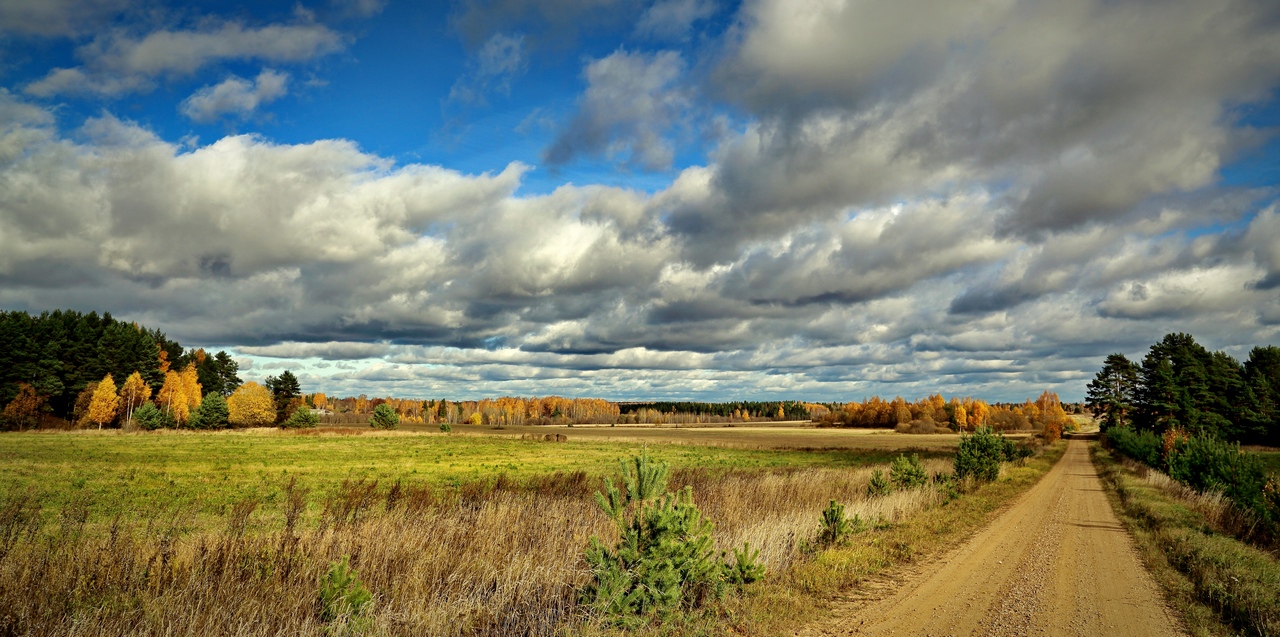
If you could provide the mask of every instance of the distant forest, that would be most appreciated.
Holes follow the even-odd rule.
[[[8,405],[19,393],[21,384],[30,385],[44,402],[48,413],[58,418],[74,421],[77,399],[86,389],[110,374],[120,383],[136,371],[150,388],[151,394],[158,395],[165,381],[165,373],[171,369],[178,371],[193,363],[205,394],[214,393],[229,396],[240,385],[237,363],[225,352],[209,355],[198,349],[187,351],[159,330],[117,320],[108,313],[101,314],[59,310],[34,316],[22,311],[0,311],[0,405]]]
[[[1088,403],[1104,428],[1127,426],[1159,434],[1174,431],[1231,442],[1280,446],[1280,346],[1255,346],[1243,363],[1220,351],[1211,351],[1200,345],[1190,334],[1172,333],[1152,345],[1139,365],[1118,353],[1108,356],[1102,368],[1088,387]]]

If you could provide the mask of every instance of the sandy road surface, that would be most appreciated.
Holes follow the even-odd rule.
[[[880,600],[849,600],[836,609],[836,617],[800,631],[807,635],[1093,635],[1122,636],[1183,634],[1165,604],[1154,581],[1142,566],[1129,538],[1108,503],[1084,441],[1072,439],[1062,460],[1009,510],[959,548],[933,562],[922,565],[891,587],[896,591]]]

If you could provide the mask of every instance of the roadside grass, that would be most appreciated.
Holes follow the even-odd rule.
[[[197,524],[214,523],[235,503],[252,497],[263,511],[279,512],[282,500],[281,484],[292,477],[298,486],[319,494],[331,494],[345,480],[377,481],[386,488],[399,480],[404,486],[427,485],[443,490],[457,490],[465,484],[502,479],[513,484],[558,472],[596,477],[616,473],[618,459],[635,453],[639,445],[631,442],[578,440],[576,434],[566,443],[538,442],[501,437],[349,430],[339,433],[301,432],[262,429],[215,432],[52,432],[0,434],[0,492],[19,493],[31,490],[47,511],[56,511],[76,502],[89,502],[95,520],[119,514],[154,515],[180,510],[195,514]],[[653,457],[670,465],[719,471],[801,469],[811,467],[856,467],[889,462],[896,453],[886,449],[838,449],[813,452],[660,444],[652,446]],[[319,514],[312,505],[303,513],[310,519]],[[923,457],[948,457],[944,452],[925,453]]]
[[[870,520],[863,530],[833,548],[824,550],[767,580],[765,584],[726,605],[725,620],[736,634],[780,634],[814,619],[834,596],[899,564],[905,563],[959,544],[990,520],[993,515],[1032,486],[1057,463],[1065,451],[1065,441],[1044,448],[1043,454],[1025,461],[1021,466],[1005,465],[997,481],[981,485],[954,498],[947,497],[941,490],[930,487],[910,492],[896,492],[890,496],[919,498],[914,514],[894,519]],[[858,514],[857,509],[849,509],[848,515]]]
[[[1193,635],[1280,635],[1280,566],[1273,555],[1232,537],[1228,529],[1235,523],[1224,499],[1214,494],[1200,494],[1139,463],[1120,459],[1096,443],[1090,443],[1091,454],[1117,513],[1135,540],[1147,566],[1164,589]]]

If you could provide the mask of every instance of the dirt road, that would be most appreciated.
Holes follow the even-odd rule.
[[[851,600],[839,607],[833,619],[806,628],[801,635],[1010,635],[1093,635],[1122,636],[1183,634],[1135,552],[1131,540],[1109,506],[1083,440],[1071,440],[1064,458],[1011,508],[964,545],[933,562],[923,564],[890,587],[895,592],[880,600]]]

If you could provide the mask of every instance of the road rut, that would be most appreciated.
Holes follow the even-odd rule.
[[[877,600],[851,600],[839,605],[833,617],[799,631],[800,635],[882,635],[981,636],[996,635],[1098,636],[1183,635],[1154,582],[1142,564],[1128,535],[1110,507],[1084,441],[1072,439],[1062,460],[1008,510],[958,549],[903,576],[890,595]]]

